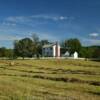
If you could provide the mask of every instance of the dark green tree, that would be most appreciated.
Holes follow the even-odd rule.
[[[4,47],[1,47],[0,50],[0,56],[1,58],[5,57],[11,59],[13,59],[13,49],[8,49]]]
[[[81,44],[79,40],[75,38],[76,39],[73,39],[65,40],[65,47],[69,48],[69,51],[71,54],[75,52],[76,51],[79,53],[81,49],[82,45],[81,47]]]
[[[93,58],[100,58],[100,48],[99,47],[95,49],[93,53]]]
[[[6,48],[5,47],[1,47],[0,50],[0,57],[5,57],[6,55]]]
[[[41,47],[42,49],[39,38],[37,34],[32,34],[33,47],[34,48],[33,51],[33,55],[37,55],[36,56],[38,59],[39,57],[40,56],[42,51],[40,50],[42,50]]]
[[[40,42],[42,46],[48,44],[49,44],[51,43],[47,40],[41,40]]]
[[[33,51],[33,41],[29,38],[25,38],[18,41],[15,41],[14,46],[14,53],[16,56],[20,56],[23,57],[24,60],[24,57],[32,57]]]
[[[14,54],[13,56],[14,52],[13,54],[13,49],[6,49],[5,54],[6,57],[10,59],[14,59]]]

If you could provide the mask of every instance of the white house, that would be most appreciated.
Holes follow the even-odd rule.
[[[60,45],[57,43],[53,43],[55,44],[48,44],[43,46],[42,51],[42,56],[47,57],[60,57]]]

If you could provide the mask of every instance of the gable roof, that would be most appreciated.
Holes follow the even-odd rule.
[[[54,46],[56,44],[47,44],[42,47],[44,48],[48,48]]]

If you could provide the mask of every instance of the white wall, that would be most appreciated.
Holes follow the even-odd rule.
[[[54,44],[53,49],[53,57],[57,56],[56,55],[55,50],[56,52],[56,46]]]
[[[46,48],[42,49],[42,55],[45,56],[53,56],[53,48],[51,47]],[[52,49],[51,50],[51,48],[52,48]]]
[[[76,52],[74,52],[74,59],[77,59],[78,57],[78,53]]]

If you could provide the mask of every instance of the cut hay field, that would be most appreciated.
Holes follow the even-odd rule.
[[[14,61],[9,60],[0,60],[0,100],[100,100],[100,62],[87,61],[73,60],[12,60]],[[10,63],[13,62],[15,63],[11,67]]]

